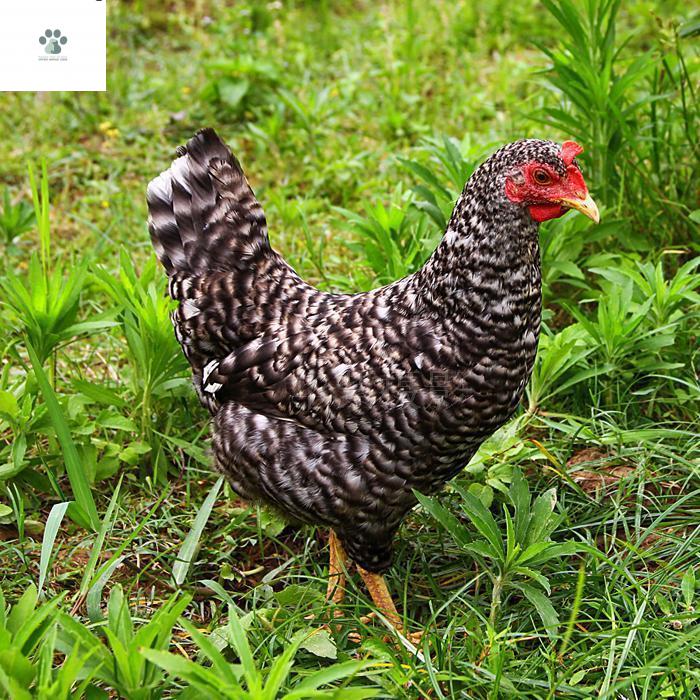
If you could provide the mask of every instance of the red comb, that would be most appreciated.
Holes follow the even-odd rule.
[[[578,144],[572,141],[566,141],[562,143],[561,152],[561,157],[565,165],[567,166],[571,165],[576,156],[583,152],[584,149]]]

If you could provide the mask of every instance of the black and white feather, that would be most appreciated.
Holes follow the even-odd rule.
[[[324,293],[304,282],[270,245],[265,218],[239,164],[213,130],[205,128],[178,151],[180,157],[148,186],[149,230],[157,254],[169,277],[169,294],[180,303],[173,315],[174,330],[193,369],[195,386],[202,402],[213,413],[213,443],[217,466],[242,497],[268,503],[295,520],[332,526],[357,564],[379,573],[391,564],[393,536],[406,512],[415,504],[413,489],[433,493],[465,466],[480,444],[514,413],[532,369],[538,341],[541,301],[537,225],[524,209],[504,197],[504,178],[518,164],[535,159],[562,169],[559,144],[537,140],[520,141],[502,148],[474,172],[458,201],[442,241],[421,271],[379,289],[356,295]]]

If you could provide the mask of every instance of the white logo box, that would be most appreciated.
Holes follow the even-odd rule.
[[[0,91],[106,91],[106,0],[0,0]]]

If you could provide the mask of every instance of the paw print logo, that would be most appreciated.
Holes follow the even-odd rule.
[[[39,43],[45,46],[44,51],[47,54],[60,54],[63,46],[68,42],[67,37],[62,35],[59,29],[52,30],[46,29],[43,35],[39,37]]]

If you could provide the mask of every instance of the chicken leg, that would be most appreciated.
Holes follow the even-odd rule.
[[[330,553],[329,558],[328,584],[327,586],[326,601],[338,605],[343,601],[346,591],[346,573],[349,562],[347,555],[342,544],[334,531],[331,529],[329,540]]]
[[[423,632],[410,633],[405,630],[400,616],[396,608],[383,576],[379,574],[369,572],[358,565],[357,568],[378,610],[395,630],[413,644],[417,646],[420,642]]]
[[[387,620],[394,629],[409,640],[413,645],[418,645],[423,632],[409,633],[405,631],[399,614],[396,608],[383,576],[365,570],[356,566],[378,610]],[[329,538],[329,565],[326,601],[338,605],[343,601],[346,593],[347,570],[351,563],[343,546],[335,531],[331,530]],[[362,622],[368,622],[375,613],[362,618]],[[336,610],[334,616],[341,615],[340,611]],[[353,637],[360,637],[353,632]]]

